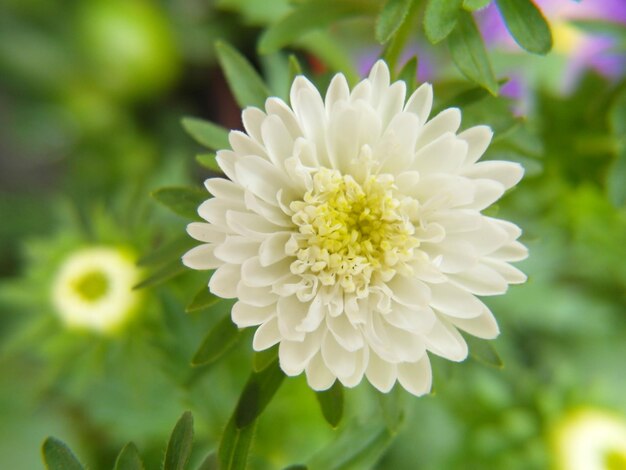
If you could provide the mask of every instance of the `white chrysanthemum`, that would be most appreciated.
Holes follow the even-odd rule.
[[[102,333],[112,333],[125,323],[136,309],[140,300],[140,293],[131,289],[139,280],[140,273],[128,252],[123,249],[108,247],[90,247],[74,252],[62,264],[53,282],[52,299],[57,314],[68,327],[73,328],[87,329]]]
[[[557,468],[561,470],[609,470],[626,469],[626,422],[615,415],[599,410],[585,409],[568,416],[557,428],[554,434]]]
[[[231,150],[218,151],[217,161],[228,178],[207,179],[206,187],[214,197],[201,204],[198,212],[207,223],[190,223],[188,233],[203,243],[183,256],[184,264],[195,269],[216,269],[208,286],[216,296],[239,299],[232,309],[232,320],[240,327],[258,326],[253,343],[254,350],[263,350],[279,343],[280,368],[289,376],[305,373],[312,389],[328,389],[337,378],[345,386],[356,386],[365,375],[377,389],[388,392],[397,380],[415,396],[430,391],[431,371],[427,351],[458,362],[467,356],[467,345],[457,329],[482,338],[494,338],[499,332],[494,316],[476,296],[504,294],[508,284],[524,282],[525,276],[507,263],[525,258],[528,250],[516,240],[522,231],[512,223],[485,216],[480,213],[520,180],[523,170],[517,163],[489,161],[477,163],[493,136],[489,127],[477,126],[456,135],[462,119],[459,109],[449,108],[427,122],[432,103],[432,87],[425,83],[405,101],[405,82],[391,83],[388,67],[381,60],[351,92],[343,74],[335,75],[324,98],[304,76],[296,77],[290,92],[291,108],[279,98],[268,98],[264,111],[249,107],[242,112],[246,132],[230,132]]]

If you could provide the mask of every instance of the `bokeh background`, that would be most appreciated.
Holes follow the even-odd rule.
[[[228,128],[241,128],[239,110],[216,59],[215,40],[229,41],[253,63],[275,95],[285,97],[291,76],[289,54],[294,54],[307,74],[324,89],[333,73],[341,70],[353,79],[365,74],[382,50],[372,34],[374,16],[360,15],[307,34],[282,51],[258,56],[255,46],[262,31],[295,7],[285,0],[0,0],[0,467],[13,470],[43,468],[39,447],[48,434],[62,438],[92,470],[110,468],[125,442],[135,441],[149,469],[159,467],[170,430],[183,410],[193,410],[196,428],[195,462],[214,449],[251,367],[250,335],[246,333],[220,361],[206,368],[189,365],[207,330],[227,314],[231,304],[223,302],[185,313],[191,297],[206,284],[206,275],[181,270],[177,257],[191,245],[183,231],[188,219],[168,212],[149,195],[162,186],[199,185],[215,173],[195,161],[202,149],[182,130],[182,116],[205,118]],[[286,380],[258,426],[250,468],[270,469],[305,460],[341,435],[360,432],[365,445],[378,445],[364,417],[385,421],[390,403],[403,409],[404,420],[371,464],[380,469],[518,469],[566,468],[564,455],[575,452],[564,436],[578,425],[585,444],[598,454],[599,468],[626,470],[626,3],[622,0],[538,0],[552,27],[554,48],[546,57],[524,53],[509,36],[493,4],[475,14],[498,78],[505,79],[501,96],[467,99],[476,89],[453,66],[446,46],[428,44],[417,21],[399,63],[418,55],[418,80],[433,82],[437,107],[453,104],[462,106],[465,124],[487,122],[497,131],[487,158],[518,160],[526,167],[526,178],[491,211],[522,226],[531,255],[522,265],[529,282],[489,301],[503,331],[494,344],[495,351],[477,346],[474,355],[460,365],[434,360],[435,393],[418,399],[396,390],[381,412],[378,396],[366,383],[347,392],[344,424],[335,431],[324,421],[314,395],[301,378]],[[149,285],[142,289],[131,321],[114,334],[68,328],[53,299],[54,285],[67,258],[94,245],[126,250]],[[611,438],[597,430],[606,425],[614,430]]]

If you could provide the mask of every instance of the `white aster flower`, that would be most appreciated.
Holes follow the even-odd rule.
[[[62,264],[53,282],[52,301],[57,313],[66,326],[73,329],[86,329],[102,333],[113,333],[128,321],[137,308],[141,297],[140,293],[131,289],[139,281],[140,273],[131,256],[125,249],[110,247],[98,246],[79,250],[71,254]]]
[[[557,466],[558,470],[614,470],[626,468],[626,422],[613,414],[604,411],[591,409],[582,409],[565,418],[558,426],[553,436],[556,454]]]
[[[447,109],[428,121],[432,103],[432,86],[424,84],[405,101],[405,82],[390,83],[389,68],[380,60],[367,77],[351,91],[343,74],[334,76],[324,99],[306,78],[297,76],[290,91],[291,108],[279,98],[268,98],[264,111],[251,107],[242,112],[246,132],[230,132],[231,150],[219,150],[216,160],[228,178],[207,179],[206,188],[214,196],[199,207],[198,213],[208,223],[190,223],[188,233],[203,244],[186,253],[182,261],[193,269],[216,269],[208,285],[212,293],[223,298],[239,298],[232,310],[232,320],[240,327],[257,326],[252,345],[258,352],[279,343],[280,366],[288,376],[306,373],[309,385],[317,391],[330,387],[336,379],[348,387],[357,385],[365,375],[378,390],[388,392],[396,381],[416,396],[431,390],[430,352],[457,362],[467,357],[467,346],[458,329],[481,338],[494,338],[499,332],[494,316],[476,296],[503,294],[510,283],[524,282],[525,276],[507,263],[525,258],[528,252],[517,240],[521,232],[517,225],[480,214],[521,179],[523,169],[516,163],[497,161],[478,162],[493,136],[489,127],[477,126],[457,134],[462,117],[458,108]]]

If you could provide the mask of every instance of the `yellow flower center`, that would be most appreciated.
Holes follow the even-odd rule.
[[[351,175],[342,175],[339,171],[322,168],[313,175],[313,188],[305,193],[303,200],[292,202],[290,208],[295,212],[291,219],[299,227],[299,233],[287,246],[288,253],[298,258],[291,265],[292,272],[296,274],[310,273],[316,275],[323,285],[340,284],[346,293],[356,292],[357,296],[366,295],[368,286],[376,275],[384,281],[390,280],[398,270],[405,272],[411,269],[407,264],[413,257],[413,251],[420,243],[414,235],[415,228],[411,220],[417,213],[417,201],[407,197],[397,197],[393,177],[389,175],[368,175],[360,185]]]
[[[107,276],[101,271],[94,270],[84,274],[74,282],[75,292],[88,302],[94,302],[105,296],[109,288],[109,282]]]

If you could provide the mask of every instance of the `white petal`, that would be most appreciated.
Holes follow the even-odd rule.
[[[465,176],[478,179],[491,179],[501,183],[506,190],[516,185],[521,179],[524,173],[524,169],[519,163],[504,161],[482,161],[468,167],[461,173]]]
[[[490,258],[506,261],[514,262],[515,261],[520,261],[528,257],[528,249],[524,245],[519,242],[513,242],[509,244],[500,248],[496,251],[490,254]]]
[[[340,379],[342,378],[349,377],[355,372],[356,367],[357,353],[348,351],[341,346],[330,332],[326,332],[321,347],[322,356],[326,365],[333,374]]]
[[[402,111],[402,110],[406,95],[406,85],[404,81],[397,81],[390,86],[382,95],[379,103],[377,107],[378,113],[381,119],[383,127],[384,128],[390,123],[393,117]]]
[[[350,376],[341,378],[340,380],[343,385],[347,387],[354,387],[358,385],[362,381],[364,373],[368,363],[369,357],[369,351],[367,348],[363,348],[353,353],[356,354],[356,363],[354,373]]]
[[[424,125],[419,134],[416,144],[417,150],[435,140],[445,133],[450,133],[455,134],[460,126],[461,122],[461,111],[457,108],[449,108],[444,110]]]
[[[231,313],[232,321],[240,328],[259,325],[268,321],[276,315],[276,305],[271,305],[264,307],[256,307],[245,303],[239,300],[232,308]]]
[[[301,323],[305,317],[308,310],[308,304],[300,301],[297,297],[292,295],[287,297],[280,297],[277,304],[278,318],[278,324],[279,330],[283,338],[294,341],[301,341],[305,338],[305,334],[297,328]]]
[[[424,243],[421,248],[426,252],[434,259],[441,256],[438,267],[444,273],[457,273],[469,269],[478,263],[479,256],[475,248],[469,243],[461,241],[453,241],[445,240],[443,243],[429,245],[431,244]]]
[[[253,257],[243,263],[241,271],[241,276],[245,283],[252,287],[260,287],[271,286],[277,282],[291,275],[289,268],[290,263],[289,260],[282,261],[268,266],[262,266],[259,261],[259,257]]]
[[[278,168],[282,168],[284,160],[292,156],[293,154],[294,140],[281,119],[277,116],[272,116],[267,117],[263,123],[262,130],[263,141],[267,150],[268,155],[273,164]]]
[[[258,198],[249,191],[245,191],[244,199],[246,207],[248,210],[255,213],[273,224],[283,227],[292,227],[293,225],[291,220],[278,205],[278,201],[275,201],[272,205]]]
[[[459,362],[463,360],[467,357],[468,350],[466,342],[454,326],[450,325],[446,320],[438,319],[430,332],[424,338],[425,343],[428,350],[444,358],[454,361]]]
[[[266,287],[251,287],[247,285],[242,281],[237,286],[237,298],[247,304],[258,307],[264,307],[275,304],[278,300],[278,296],[271,292],[270,288]]]
[[[405,106],[405,111],[413,113],[419,117],[422,124],[426,122],[431,111],[433,100],[433,95],[432,86],[428,83],[424,83],[416,90],[413,93],[408,100]]]
[[[421,360],[411,363],[403,363],[398,365],[398,380],[405,389],[414,395],[421,396],[429,392],[432,384],[432,372],[430,362],[428,356],[424,356]]]
[[[383,163],[382,170],[392,172],[397,174],[405,170],[413,161],[415,154],[414,148],[417,135],[416,131],[419,127],[419,120],[414,114],[402,112],[394,116],[377,144],[374,144],[373,154],[377,160]],[[414,177],[416,172],[408,172]]]
[[[218,243],[223,241],[226,237],[226,233],[215,225],[201,222],[193,222],[187,225],[187,232],[189,235],[197,240],[204,242]]]
[[[225,263],[236,264],[241,264],[249,258],[257,255],[259,251],[259,242],[248,238],[234,235],[226,237],[225,241],[215,247],[214,255]]]
[[[315,331],[321,323],[325,317],[329,307],[323,304],[322,295],[318,293],[314,299],[310,302],[306,316],[297,329],[299,331],[308,332]]]
[[[263,241],[270,234],[280,231],[283,228],[276,225],[254,213],[229,210],[226,214],[226,221],[229,227],[236,233],[246,237],[260,241]]]
[[[216,154],[216,161],[221,169],[228,178],[232,181],[236,183],[238,182],[236,175],[235,168],[235,164],[239,157],[238,157],[236,153],[230,150],[219,150]]]
[[[198,213],[203,219],[219,228],[227,229],[226,215],[227,211],[234,210],[245,210],[245,206],[242,204],[219,198],[213,198],[205,201],[198,207]]]
[[[390,83],[390,72],[388,67],[384,60],[378,60],[371,69],[368,77],[371,83],[373,88],[377,90],[385,90],[389,87]]]
[[[421,309],[413,309],[394,302],[391,311],[383,316],[385,321],[394,327],[415,333],[427,334],[432,328],[436,320],[434,312],[428,307]]]
[[[262,266],[268,266],[277,262],[283,259],[287,256],[285,250],[285,245],[291,237],[291,232],[277,232],[270,235],[261,243],[259,251],[259,261]]]
[[[436,284],[430,286],[432,296],[431,301],[431,306],[436,309],[450,316],[462,318],[471,318],[476,317],[481,314],[484,309],[484,305],[480,300],[470,293],[460,288],[450,284]]]
[[[431,216],[430,220],[438,223],[443,226],[447,234],[458,233],[463,233],[476,230],[480,227],[483,216],[472,210],[463,210],[457,209],[455,210],[446,210],[438,211]]]
[[[500,183],[493,180],[483,179],[474,180],[475,184],[475,193],[474,200],[471,204],[467,204],[465,207],[480,211],[490,206],[504,194],[504,186]]]
[[[425,345],[423,340],[420,336],[402,329],[396,328],[390,325],[386,325],[388,336],[393,353],[397,360],[396,363],[405,362],[413,362],[422,358],[425,353]]]
[[[279,189],[287,190],[291,190],[289,181],[287,179],[285,174],[271,163],[256,156],[248,156],[239,158],[235,165],[238,180],[242,187],[248,190],[269,204],[275,204],[277,194]]]
[[[371,384],[381,392],[386,393],[390,391],[396,381],[397,373],[397,368],[396,364],[390,363],[384,360],[371,350],[369,356],[369,362],[365,374]]]
[[[246,134],[240,131],[232,130],[229,134],[229,141],[234,152],[240,156],[247,156],[254,155],[259,157],[266,160],[267,156],[266,151],[262,145],[254,140]]]
[[[294,341],[282,340],[279,346],[279,355],[280,367],[287,375],[292,376],[301,374],[315,355],[320,350],[321,336],[320,332],[315,332],[306,335],[303,341]]]
[[[327,90],[325,98],[325,105],[327,114],[330,115],[335,105],[340,101],[347,101],[350,93],[349,86],[344,75],[338,72],[332,79]]]
[[[469,128],[458,135],[459,138],[467,142],[468,146],[468,150],[467,157],[465,161],[466,165],[474,163],[483,155],[490,143],[493,136],[492,130],[487,126],[482,125]]]
[[[359,329],[352,325],[345,314],[334,317],[330,316],[326,316],[326,323],[330,331],[341,346],[348,351],[355,351],[363,347],[364,342],[362,333]]]
[[[419,309],[427,306],[430,300],[430,292],[428,286],[424,283],[416,278],[412,277],[406,277],[401,275],[397,275],[387,284],[393,293],[393,299],[397,302],[408,307]]]
[[[284,101],[275,97],[271,97],[266,100],[265,107],[268,115],[274,115],[279,117],[294,139],[302,136],[302,132],[299,126],[298,122],[294,113]]]
[[[310,361],[306,368],[306,376],[308,385],[314,390],[319,391],[326,390],[332,386],[336,379],[336,377],[326,365],[322,357],[321,353],[317,353]]]
[[[247,134],[251,136],[253,139],[259,143],[263,143],[261,132],[261,126],[267,115],[261,110],[255,107],[246,107],[242,112],[242,121]]]
[[[278,329],[278,323],[276,318],[272,318],[272,319],[258,327],[254,335],[253,342],[253,349],[256,351],[261,351],[269,348],[278,343],[281,339],[280,333]]]
[[[209,290],[215,295],[224,298],[236,298],[237,294],[237,285],[241,279],[241,265],[223,264],[213,274],[209,282]]]
[[[523,283],[527,280],[527,276],[523,272],[507,263],[503,261],[499,260],[489,259],[485,259],[483,262],[490,267],[500,274],[509,284],[518,284]]]
[[[222,178],[215,177],[205,180],[204,184],[209,193],[217,198],[229,200],[240,204],[243,200],[243,189],[237,184]]]
[[[421,147],[415,155],[414,168],[422,174],[433,173],[456,173],[460,167],[466,156],[467,150],[467,145],[463,140],[459,139],[452,133],[445,133],[423,147]]]
[[[489,309],[485,308],[484,312],[479,317],[468,319],[455,318],[451,320],[454,325],[472,335],[484,339],[493,339],[499,335],[499,328],[493,315]]]
[[[201,270],[213,269],[222,265],[224,262],[215,257],[214,253],[215,245],[204,244],[193,248],[183,255],[182,259],[182,263],[186,266],[192,269]]]
[[[503,294],[507,289],[508,285],[506,279],[495,270],[485,264],[479,264],[468,270],[449,276],[450,282],[457,286],[462,288],[476,295],[486,296]]]

